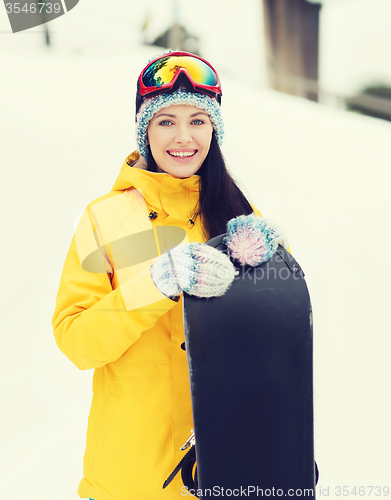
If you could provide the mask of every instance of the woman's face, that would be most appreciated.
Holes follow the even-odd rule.
[[[194,106],[184,105],[174,105],[158,111],[149,123],[148,132],[148,142],[153,156],[156,162],[158,172],[165,172],[177,178],[185,178],[194,174],[198,171],[209,151],[213,129],[209,116],[206,112]]]

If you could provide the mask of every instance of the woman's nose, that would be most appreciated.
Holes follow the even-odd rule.
[[[176,142],[181,143],[188,143],[192,141],[192,137],[190,129],[186,125],[178,127],[176,136],[175,138]]]

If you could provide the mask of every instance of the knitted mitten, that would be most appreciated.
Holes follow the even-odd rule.
[[[205,244],[194,242],[193,243],[181,244],[163,254],[151,265],[150,272],[153,282],[160,292],[170,298],[179,295],[183,290],[189,294],[201,297],[207,297],[220,296],[224,294],[230,286],[236,274],[235,268],[228,256],[212,247]]]
[[[224,241],[230,251],[230,256],[237,260],[243,265],[256,266],[270,259],[277,249],[279,243],[287,249],[287,239],[280,229],[272,223],[253,213],[252,214],[239,216],[230,220],[227,225],[227,232]]]

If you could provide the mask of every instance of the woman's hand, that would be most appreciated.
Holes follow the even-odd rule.
[[[253,213],[252,214],[239,216],[230,220],[227,225],[227,232],[224,241],[230,252],[230,256],[238,261],[243,265],[256,266],[270,259],[277,249],[279,243],[287,249],[287,240],[285,236],[279,228],[269,221]]]
[[[150,271],[153,282],[160,292],[171,298],[180,295],[183,289],[186,293],[200,297],[210,297],[223,295],[228,289],[234,279],[236,271],[228,256],[212,247],[205,244],[194,242],[179,245],[161,255],[152,265]]]

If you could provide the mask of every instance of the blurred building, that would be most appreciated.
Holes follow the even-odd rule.
[[[321,6],[319,2],[312,2],[305,0],[263,0],[265,36],[267,65],[268,83],[271,88],[290,94],[318,101],[318,70],[319,36],[319,14]]]
[[[199,38],[196,36],[191,34],[187,31],[185,27],[176,22],[171,26],[154,40],[150,44],[154,45],[172,49],[174,50],[191,52],[199,55]]]
[[[362,89],[362,90],[359,94],[345,98],[344,101],[347,108],[349,110],[361,113],[366,115],[391,121],[391,87],[386,85],[371,85]]]

